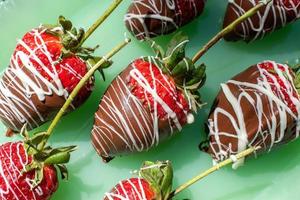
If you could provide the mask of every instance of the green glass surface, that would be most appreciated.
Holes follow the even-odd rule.
[[[84,105],[74,112],[65,116],[56,129],[50,142],[54,146],[77,144],[80,149],[73,153],[72,159],[68,166],[70,174],[69,182],[60,182],[60,187],[52,199],[57,200],[81,200],[85,199],[92,200],[101,199],[106,191],[110,190],[119,180],[130,177],[132,170],[138,169],[144,160],[172,160],[174,167],[175,175],[174,186],[178,186],[198,173],[210,167],[212,163],[209,156],[198,150],[198,144],[204,136],[204,123],[214,98],[219,89],[219,84],[223,82],[252,64],[268,59],[283,62],[287,60],[293,60],[300,57],[299,37],[300,33],[300,22],[296,22],[270,35],[262,40],[247,44],[242,42],[232,43],[222,41],[213,48],[200,60],[208,66],[208,79],[205,87],[201,89],[202,99],[208,104],[198,113],[195,124],[186,127],[180,134],[151,151],[114,159],[110,164],[104,164],[96,154],[90,142],[90,132],[92,127],[94,113],[97,108],[101,96],[113,78],[135,58],[140,56],[152,54],[147,45],[136,40],[114,58],[114,65],[109,69],[105,70],[106,82],[101,81],[100,74],[96,74],[96,87],[92,95]],[[248,159],[245,166],[236,171],[228,167],[213,174],[183,192],[175,199],[232,200],[266,200],[299,199],[300,193],[300,142],[299,140],[260,156],[256,159],[252,158]],[[0,66],[3,71],[8,64],[10,56],[15,46],[17,38],[21,38],[24,33],[42,23],[55,23],[58,16],[62,14],[71,19],[76,26],[88,28],[112,1],[108,0],[5,0],[0,2]],[[188,54],[192,56],[201,47],[216,33],[220,30],[227,1],[209,0],[203,15],[182,29],[191,38],[188,47]],[[102,55],[124,39],[125,27],[123,21],[123,17],[131,0],[125,0],[116,11],[94,34],[85,44],[90,46],[101,45],[96,54]],[[4,138],[5,127],[1,124],[0,129],[3,133],[0,142],[19,139],[19,137],[11,138]],[[166,36],[157,39],[158,43],[165,44],[172,36]],[[48,124],[39,129],[45,130]]]

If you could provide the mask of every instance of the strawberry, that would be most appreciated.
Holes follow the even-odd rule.
[[[263,69],[267,71],[263,73],[266,77],[271,86],[273,93],[277,96],[281,96],[285,103],[296,115],[298,111],[297,112],[296,106],[291,98],[299,98],[299,96],[296,90],[293,90],[293,95],[291,96],[288,94],[287,87],[280,76],[278,74],[274,68],[276,65],[273,63],[275,62],[270,62],[266,61],[259,64],[259,66],[262,70]],[[277,64],[277,68],[285,74],[285,69],[284,65],[280,64]],[[290,69],[289,68],[289,73],[293,74],[292,70]],[[279,84],[280,87],[278,87],[277,88],[276,83]],[[272,73],[271,74],[271,75],[268,74]]]
[[[251,67],[234,77],[226,83],[221,85],[221,89],[211,110],[208,121],[208,139],[200,145],[201,149],[211,154],[215,162],[220,162],[243,151],[249,147],[259,148],[261,152],[266,151],[271,151],[273,147],[290,142],[299,136],[300,104],[299,87],[300,79],[298,67],[292,67],[272,61],[264,61]],[[244,162],[243,159],[234,164],[235,168]]]
[[[124,20],[128,30],[138,39],[144,39],[147,37],[154,37],[166,34],[173,32],[177,29],[187,24],[197,17],[202,13],[206,0],[173,0],[169,1],[159,0],[134,0],[129,7],[126,15]]]
[[[24,173],[23,172],[26,166],[32,162],[32,156],[27,154],[23,142],[16,142],[12,143],[10,142],[4,144],[0,146],[1,158],[0,156],[1,168],[2,174],[0,180],[0,185],[1,191],[0,193],[1,199],[8,199],[12,200],[17,199],[49,199],[51,195],[55,192],[58,186],[58,183],[56,171],[52,166],[45,166],[43,170],[44,178],[38,186],[34,186],[30,181],[34,179],[35,171],[31,171]]]
[[[157,92],[158,96],[178,117],[180,123],[184,125],[187,121],[187,117],[186,113],[190,112],[189,104],[185,98],[183,92],[177,88],[175,82],[173,78],[165,74],[153,63],[146,61],[142,59],[136,59],[132,64],[133,68],[139,71],[145,78],[145,82],[149,83],[151,88],[155,88]],[[155,108],[155,97],[140,84],[139,84],[137,79],[131,77],[129,82],[129,86],[131,89],[131,93],[141,101],[145,108],[149,108],[152,113],[154,112]],[[157,105],[157,115],[160,120],[166,120],[168,117],[168,112],[164,109],[162,104]]]
[[[55,82],[55,78],[52,74],[57,73],[59,79],[64,89],[69,93],[71,93],[82,77],[87,73],[88,69],[87,63],[83,59],[76,55],[70,55],[65,57],[61,57],[64,46],[59,36],[48,32],[47,29],[40,29],[34,29],[24,35],[23,39],[18,44],[13,54],[13,61],[18,63],[18,66],[22,66],[26,64],[27,60],[24,61],[23,56],[26,56],[26,60],[28,58],[30,63],[34,66],[37,72],[50,82]],[[91,81],[85,85],[85,86],[81,91],[78,98],[84,101],[89,95],[93,88],[93,78]]]
[[[127,199],[142,200],[154,200],[155,198],[155,193],[154,191],[149,184],[145,179],[137,178],[130,178],[130,179],[122,181],[117,185],[113,189],[111,192],[107,194],[105,200],[121,200],[126,197]]]
[[[92,142],[97,152],[106,162],[116,155],[119,155],[146,150],[158,145],[160,141],[169,137],[176,131],[180,131],[185,124],[193,123],[194,119],[192,112],[196,112],[201,105],[200,97],[197,90],[205,83],[205,66],[203,65],[196,67],[189,58],[185,56],[185,47],[187,42],[187,38],[178,33],[170,43],[166,52],[163,51],[161,47],[152,42],[152,46],[157,54],[157,57],[145,57],[134,60],[111,84],[104,95],[100,103],[99,108],[95,115],[95,120],[94,127],[92,131]]]
[[[131,200],[154,200],[158,199],[165,200],[169,199],[170,194],[172,187],[173,174],[172,167],[170,162],[157,162],[155,163],[147,161],[139,171],[140,178],[132,178],[125,180],[119,182],[110,192],[105,194],[104,200],[124,200],[122,199]]]
[[[229,41],[245,40],[247,42],[262,38],[268,33],[270,33],[277,29],[285,27],[286,25],[295,21],[300,18],[300,0],[275,0],[270,3],[262,8],[258,13],[239,25],[231,32],[225,36],[225,39]],[[229,2],[224,20],[223,28],[231,23],[246,12],[261,2],[257,0],[234,0]]]
[[[65,167],[63,164],[68,162],[70,157],[70,152],[74,150],[75,147],[71,147],[56,149],[51,149],[49,146],[42,151],[38,150],[38,145],[43,137],[43,133],[37,135],[30,139],[26,130],[27,129],[22,129],[21,135],[25,136],[25,141],[11,142],[0,145],[0,166],[1,171],[0,182],[0,195],[1,199],[18,200],[36,199],[41,200],[45,200],[49,199],[58,187],[57,168],[61,171],[63,178],[66,178],[67,172]]]
[[[0,81],[0,118],[6,124],[10,131],[17,132],[22,128],[25,123],[28,125],[28,129],[32,129],[41,125],[52,118],[54,113],[58,111],[65,101],[68,96],[86,73],[91,65],[99,59],[90,55],[95,49],[87,48],[81,46],[85,33],[83,29],[76,29],[71,22],[60,16],[58,25],[43,25],[26,33],[18,43],[15,49],[11,59],[10,65],[4,73]],[[94,82],[93,76],[80,91],[78,95],[74,100],[73,108],[68,111],[70,111],[76,107],[80,106],[89,96],[93,88]],[[106,67],[110,64],[107,61]]]

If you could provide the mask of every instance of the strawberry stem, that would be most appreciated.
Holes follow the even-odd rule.
[[[251,17],[255,14],[264,6],[268,4],[274,0],[261,0],[259,4],[249,10],[244,14],[226,27],[209,41],[194,57],[192,60],[194,64],[195,63],[212,47],[219,41],[227,34],[234,30],[236,26],[237,26],[246,20]]]
[[[118,6],[123,0],[114,0],[114,1],[110,6],[103,14],[100,18],[98,18],[95,22],[86,32],[83,39],[82,40],[80,45],[78,46],[81,46],[92,34],[110,15]]]
[[[175,190],[172,192],[169,198],[170,199],[174,198],[173,197],[187,188],[200,180],[217,171],[221,168],[222,168],[239,160],[255,152],[261,148],[259,147],[251,147],[230,158],[221,162],[209,169],[195,177],[184,184],[180,186]]]
[[[48,128],[46,133],[39,147],[40,150],[43,150],[49,138],[57,124],[66,111],[68,107],[69,107],[76,96],[84,85],[101,65],[103,65],[103,64],[117,53],[129,43],[132,41],[126,37],[125,41],[120,44],[110,51],[107,55],[103,56],[103,58],[89,70],[76,86],[71,93],[64,104],[55,117]]]

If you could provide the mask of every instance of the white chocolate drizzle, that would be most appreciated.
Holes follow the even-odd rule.
[[[133,196],[136,198],[133,200],[148,200],[146,197],[146,193],[142,183],[143,180],[141,178],[137,178],[138,184],[134,184],[132,180],[128,179],[124,181],[119,182],[119,184],[114,188],[113,188],[112,192],[106,193],[104,199],[111,200],[119,199],[120,200],[132,200]],[[128,187],[125,188],[124,184],[129,185],[131,186],[130,191],[126,190]],[[130,196],[128,194],[129,192]]]
[[[264,37],[266,33],[271,32],[280,27],[283,27],[292,22],[296,20],[300,17],[300,1],[296,2],[293,0],[275,0],[266,5],[266,6],[263,10],[258,12],[255,16],[255,20],[259,21],[258,26],[254,21],[254,17],[247,19],[246,22],[241,23],[242,32],[238,33],[236,32],[239,36],[245,40],[249,38],[250,31],[256,34],[250,39],[255,40]],[[246,5],[246,1],[254,7],[260,2],[256,0],[227,0],[234,11],[236,16],[242,16],[247,10],[241,5]],[[270,18],[274,19],[272,27],[267,27],[268,21],[266,21]],[[293,16],[293,20],[291,22],[290,16]],[[286,1],[286,3],[283,2]]]
[[[160,105],[167,114],[166,114],[168,126],[170,131],[169,136],[173,135],[174,131],[183,129],[177,115],[160,96],[156,87],[156,82],[168,92],[174,100],[178,99],[178,92],[174,83],[169,82],[167,76],[157,67],[161,76],[163,77],[164,83],[155,77],[153,73],[151,75],[153,81],[152,85],[137,67],[133,63],[129,73],[129,77],[135,80],[138,85],[144,89],[144,95],[149,106],[150,105],[149,94],[153,100],[153,107],[151,113],[142,103],[132,92],[126,81],[119,75],[110,86],[110,88],[105,94],[95,115],[95,120],[100,122],[101,125],[94,125],[92,132],[93,144],[98,154],[104,157],[109,157],[115,154],[124,154],[115,143],[115,139],[120,140],[129,152],[139,152],[150,149],[152,147],[158,145],[163,134],[159,127],[160,120],[158,116],[158,106]],[[184,109],[184,105],[177,101],[177,107],[181,109],[189,123],[193,123],[194,119],[192,115],[189,111]],[[152,57],[148,57],[148,60],[151,60],[150,71],[154,71],[152,69],[156,61]],[[101,117],[100,115],[105,115],[105,117]]]
[[[29,129],[39,126],[39,122],[45,122],[45,118],[34,103],[31,98],[34,94],[41,102],[45,100],[46,96],[50,96],[54,94],[67,98],[69,94],[68,93],[63,86],[55,66],[60,61],[56,60],[53,60],[53,56],[49,51],[46,44],[41,35],[47,30],[41,27],[38,29],[33,29],[30,33],[34,38],[37,47],[34,49],[26,44],[23,40],[18,40],[18,45],[20,45],[30,53],[27,54],[22,51],[18,51],[11,57],[10,65],[4,73],[0,83],[0,116],[5,123],[14,130],[19,130],[23,124],[27,123]],[[43,77],[36,68],[33,63],[33,62],[37,63],[47,74],[51,79],[50,81]],[[46,66],[44,62],[40,58],[42,56],[50,63],[50,66]],[[67,69],[71,72],[72,70],[70,66],[66,65],[61,68]],[[36,53],[38,51],[42,52],[42,55],[37,56]],[[56,43],[60,41],[50,41]]]
[[[181,0],[133,0],[133,7],[139,12],[135,13],[127,13],[124,18],[124,21],[127,22],[130,31],[134,33],[137,38],[154,37],[161,35],[166,34],[171,30],[176,29],[184,25],[182,17],[184,12],[188,12],[184,8],[180,8],[178,1]],[[195,18],[200,14],[196,5],[196,1],[204,1],[202,0],[184,0],[188,5],[190,10],[189,11],[193,13]],[[148,20],[153,20],[160,21],[160,30],[153,30],[147,25],[146,21],[150,21]],[[169,16],[170,11],[174,12],[174,16]],[[148,11],[147,13],[143,13],[143,9],[147,9]]]
[[[256,65],[259,75],[255,84],[245,81],[230,80],[225,84],[221,84],[221,88],[226,98],[218,101],[226,101],[234,111],[230,112],[226,109],[217,105],[210,116],[208,123],[209,131],[209,151],[212,155],[215,163],[223,160],[242,151],[251,146],[259,146],[268,152],[275,146],[285,142],[288,133],[293,140],[299,136],[300,126],[300,100],[293,82],[293,74],[291,74],[290,69],[287,65],[279,64],[272,61],[265,61]],[[243,107],[246,103],[250,107],[253,112],[252,118],[251,131],[245,127],[249,124],[249,114],[246,119],[244,116]],[[282,91],[282,85],[284,85],[286,94],[297,110],[295,114],[286,103],[285,96]],[[273,73],[261,67],[264,63],[269,63],[275,68]],[[227,125],[233,128],[233,132],[227,132],[228,128],[223,124],[225,119],[231,122]],[[233,167],[237,167],[243,163],[243,159],[235,163]],[[274,72],[279,77],[281,83],[275,78]],[[292,123],[288,122],[288,118],[292,118]],[[237,144],[232,144],[232,142],[237,140]],[[232,146],[237,146],[236,151]],[[267,109],[271,113],[265,113]],[[268,78],[272,80],[273,82],[268,81]],[[277,92],[275,94],[274,87]],[[253,121],[258,122],[253,124]],[[267,123],[263,124],[264,120]]]
[[[26,165],[30,164],[31,160],[28,156],[24,148],[24,144],[20,142],[18,143],[9,143],[9,151],[0,148],[0,157],[1,155],[0,164],[0,171],[1,183],[3,183],[0,188],[0,196],[2,200],[12,200],[12,199],[7,197],[13,197],[14,200],[40,200],[43,195],[45,195],[43,189],[39,186],[34,188],[33,184],[33,180],[27,175],[23,175],[23,171],[25,170]],[[28,187],[23,184],[21,188],[17,183],[19,181],[20,177],[25,178],[25,181]],[[12,155],[16,156],[17,155],[16,159],[12,159]],[[49,181],[50,180],[55,177],[48,177]],[[50,188],[44,188],[46,192]]]

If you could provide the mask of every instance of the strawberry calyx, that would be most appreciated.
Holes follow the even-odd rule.
[[[294,64],[289,64],[289,66],[293,71],[295,75],[294,80],[294,84],[297,91],[298,95],[300,95],[300,63],[298,62]]]
[[[151,188],[155,191],[156,195],[156,200],[165,200],[169,199],[170,196],[172,191],[173,175],[173,171],[171,163],[168,161],[156,161],[158,162],[145,161],[143,165],[139,171],[139,176],[144,179],[150,184]]]
[[[87,62],[89,67],[92,67],[95,63],[103,57],[96,57],[92,55],[99,46],[99,45],[96,46],[92,48],[90,47],[83,47],[82,45],[85,39],[85,30],[82,28],[76,29],[78,28],[74,27],[71,21],[62,16],[59,16],[57,25],[42,25],[47,29],[46,31],[47,33],[52,34],[60,38],[63,47],[61,51],[62,52],[60,58],[68,57],[71,56],[75,55]],[[102,69],[108,67],[112,65],[112,62],[108,59],[99,69],[102,75],[103,73]]]
[[[41,183],[43,179],[43,170],[45,166],[52,166],[56,167],[59,171],[63,180],[68,179],[68,171],[65,165],[69,162],[71,153],[77,149],[77,146],[72,146],[57,148],[53,148],[49,146],[45,147],[42,151],[40,147],[42,142],[45,138],[46,132],[40,132],[35,134],[31,137],[28,132],[25,124],[19,133],[24,139],[23,144],[24,142],[24,147],[28,155],[32,157],[32,162],[28,165],[27,165],[23,171],[24,174],[33,170],[35,171],[35,176],[33,181],[32,179],[32,186],[35,187]]]
[[[191,108],[194,112],[197,112],[198,108],[202,106],[200,95],[198,91],[204,84],[206,79],[206,67],[203,63],[198,66],[193,63],[192,59],[186,56],[186,46],[189,41],[187,36],[180,32],[175,35],[167,46],[166,52],[161,46],[157,44],[152,40],[148,38],[146,39],[150,44],[152,48],[156,54],[155,58],[157,66],[161,68],[163,72],[167,74],[173,78],[176,84],[176,87],[182,91],[185,96],[189,101]]]

